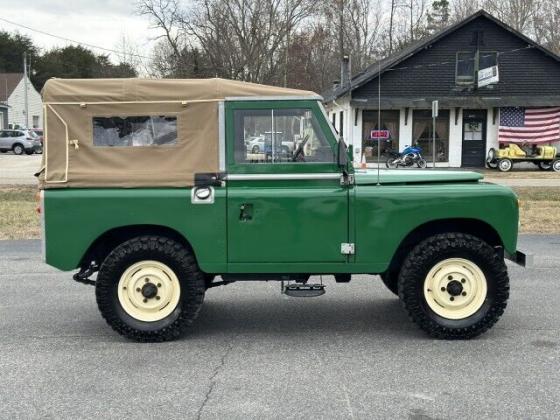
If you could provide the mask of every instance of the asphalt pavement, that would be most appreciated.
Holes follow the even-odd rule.
[[[560,411],[560,292],[558,272],[560,261],[560,236],[523,235],[519,247],[535,253],[535,268],[525,269],[510,264],[511,298],[505,314],[496,326],[478,339],[467,341],[441,341],[428,338],[408,320],[399,302],[374,276],[355,276],[350,284],[336,284],[331,277],[324,277],[328,292],[320,298],[291,298],[279,295],[279,283],[237,283],[209,290],[199,319],[188,335],[179,341],[159,344],[139,344],[122,339],[107,326],[97,311],[93,287],[72,282],[70,273],[60,272],[41,263],[39,241],[0,241],[0,418],[222,418],[233,419],[260,418],[401,418],[405,419],[498,418],[558,418]]]

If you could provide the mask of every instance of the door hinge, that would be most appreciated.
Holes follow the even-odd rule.
[[[342,186],[346,186],[353,185],[355,181],[354,176],[354,174],[343,173],[341,176],[340,181],[340,185]]]
[[[355,253],[355,244],[353,243],[341,243],[341,254],[346,255],[354,255]]]

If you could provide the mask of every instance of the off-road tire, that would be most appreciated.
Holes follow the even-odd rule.
[[[168,238],[159,236],[140,236],[127,241],[115,248],[106,258],[102,264],[96,282],[96,298],[99,309],[103,317],[116,332],[130,339],[142,342],[159,342],[172,340],[181,336],[197,317],[202,305],[206,288],[204,276],[198,267],[192,251],[181,244]],[[134,318],[126,313],[119,301],[118,294],[118,286],[120,278],[124,271],[133,264],[145,260],[155,260],[163,263],[173,270],[180,282],[181,292],[177,306],[171,314],[160,320],[152,322],[145,322]]]
[[[405,260],[399,276],[398,287],[399,297],[411,320],[432,337],[443,339],[467,339],[475,337],[485,332],[496,323],[505,310],[509,296],[509,279],[505,263],[495,249],[480,239],[472,235],[460,233],[446,233],[433,236],[418,244],[410,253]],[[487,295],[481,307],[471,316],[461,319],[447,319],[436,314],[428,305],[424,296],[423,287],[427,275],[433,266],[439,262],[449,258],[462,258],[474,262],[483,272],[486,278],[487,286]]]
[[[381,279],[383,283],[387,288],[390,291],[395,295],[398,296],[398,276],[393,275],[395,274],[390,274],[389,272],[385,272],[385,273],[380,274]]]

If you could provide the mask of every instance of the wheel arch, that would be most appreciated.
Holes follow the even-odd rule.
[[[397,273],[404,260],[412,248],[428,237],[439,234],[453,232],[466,233],[477,237],[484,241],[493,247],[504,247],[503,241],[499,233],[489,224],[483,220],[470,218],[454,218],[446,219],[432,220],[416,227],[406,235],[397,248],[393,256],[386,272],[390,275]]]
[[[150,224],[136,224],[134,225],[129,225],[113,228],[106,231],[96,238],[88,248],[80,260],[80,267],[89,266],[94,260],[98,265],[104,260],[111,251],[121,244],[135,237],[152,235],[157,236],[164,236],[174,240],[189,248],[196,260],[196,254],[191,244],[185,236],[176,230],[167,226]]]

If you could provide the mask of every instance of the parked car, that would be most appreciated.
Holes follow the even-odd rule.
[[[49,151],[40,175],[39,210],[42,218],[44,258],[49,265],[65,271],[79,269],[73,280],[94,285],[97,304],[104,319],[119,334],[141,342],[173,340],[186,332],[200,312],[207,289],[240,281],[250,296],[251,281],[279,281],[281,294],[301,298],[318,297],[326,292],[324,284],[311,276],[333,276],[337,283],[350,283],[353,274],[378,275],[390,291],[399,297],[411,320],[435,338],[465,339],[477,336],[491,328],[505,311],[509,295],[509,280],[505,257],[525,266],[528,258],[517,249],[519,202],[511,188],[482,181],[483,174],[465,171],[381,170],[355,170],[343,140],[336,134],[322,108],[321,98],[310,92],[217,79],[163,81],[132,79],[49,79],[43,90],[49,134]],[[90,147],[101,133],[88,129],[95,115],[120,115],[106,120],[137,121],[139,116],[164,115],[177,119],[177,141],[172,146],[131,144],[120,147]],[[289,162],[254,163],[246,159],[245,133],[255,128],[251,117],[270,116],[273,125],[279,108],[286,126],[301,126],[305,134]],[[65,115],[64,126],[54,116]],[[304,145],[313,136],[313,148]],[[111,123],[99,128],[113,130]],[[70,91],[74,102],[66,102]],[[65,293],[61,283],[57,293]],[[300,326],[293,322],[294,334]]]
[[[272,153],[272,137],[271,132],[265,132],[264,135],[258,136],[253,137],[248,140],[247,145],[247,152],[255,154],[261,153],[270,154]],[[279,132],[275,132],[275,144],[281,143],[280,153],[283,155],[288,155],[293,152],[295,146],[293,141],[287,141],[283,139],[283,133]]]
[[[6,129],[7,130],[0,130],[0,152],[4,153],[10,151],[17,155],[21,155],[25,153],[29,155],[36,153],[42,153],[42,144],[39,137],[31,130],[19,129],[10,130]]]
[[[530,162],[538,166],[542,170],[552,170],[556,172],[560,172],[560,156],[557,151],[557,148],[553,146],[521,144],[520,145],[513,143],[501,148],[497,150],[493,148],[489,149],[486,161],[488,167],[492,169],[497,169],[502,172],[508,172],[513,168],[514,162]]]

